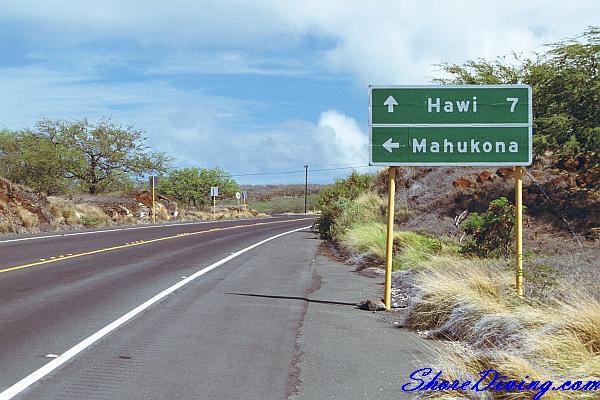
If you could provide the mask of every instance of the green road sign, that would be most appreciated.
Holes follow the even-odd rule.
[[[421,166],[450,165],[458,166],[477,165],[530,165],[532,158],[532,114],[531,87],[527,85],[467,85],[463,86],[370,86],[370,164],[394,166],[408,165]]]

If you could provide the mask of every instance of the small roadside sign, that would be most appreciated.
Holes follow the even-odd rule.
[[[158,177],[156,176],[149,176],[149,187],[152,189],[156,189],[158,186]]]
[[[241,194],[240,192],[236,192],[235,195],[236,199],[239,200],[241,199]]]
[[[218,197],[219,195],[219,188],[217,187],[211,187],[211,191],[210,193],[211,197]]]
[[[248,195],[247,191],[242,191],[241,195],[242,195],[243,200],[246,200]]]

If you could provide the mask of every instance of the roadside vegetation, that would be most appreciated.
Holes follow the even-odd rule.
[[[145,223],[152,221],[152,199],[146,179],[148,175],[159,175],[159,183],[156,193],[156,221],[238,218],[257,216],[259,212],[249,209],[244,210],[235,205],[235,193],[241,189],[230,174],[218,168],[210,169],[188,168],[178,169],[169,167],[174,159],[163,153],[153,151],[146,143],[145,133],[131,125],[123,126],[107,118],[94,123],[85,119],[74,121],[45,119],[38,122],[33,129],[0,130],[0,233],[21,233]],[[213,215],[210,186],[218,186],[220,190],[216,211]]]
[[[263,213],[272,215],[290,213],[304,213],[304,195],[302,194],[295,197],[290,196],[280,197],[272,197],[268,199],[254,201],[249,198],[249,203],[252,209]],[[316,212],[316,203],[319,197],[319,194],[310,194],[307,198],[307,212]]]
[[[600,178],[599,153],[600,144],[599,83],[600,29],[591,27],[580,37],[552,45],[547,53],[534,60],[517,60],[512,64],[503,59],[494,61],[478,60],[461,65],[441,65],[447,76],[437,82],[470,84],[529,83],[533,86],[535,162],[526,187],[526,255],[524,264],[526,296],[520,298],[515,294],[514,257],[514,211],[510,170],[499,168],[496,174],[480,170],[448,168],[401,168],[398,174],[393,262],[394,269],[405,271],[394,275],[395,289],[409,298],[407,307],[398,313],[399,326],[416,331],[425,338],[444,340],[432,367],[443,372],[442,380],[476,381],[481,371],[496,369],[505,381],[538,380],[600,382],[600,296],[597,271],[599,267]],[[387,170],[376,176],[355,174],[322,191],[319,203],[323,213],[314,228],[322,238],[331,241],[344,259],[357,264],[357,269],[383,266],[385,254],[385,218]],[[513,391],[461,391],[435,392],[425,393],[432,398],[517,400],[531,397],[536,394]],[[597,399],[597,391],[549,391],[543,397],[550,399]],[[478,179],[465,178],[465,174],[474,174]]]
[[[600,381],[600,302],[583,287],[575,288],[557,274],[549,273],[549,267],[526,260],[527,297],[519,298],[515,295],[513,256],[514,208],[505,197],[491,201],[488,209],[480,213],[472,213],[463,223],[460,236],[437,236],[423,232],[406,231],[396,226],[394,237],[393,270],[406,270],[413,282],[408,291],[409,305],[402,313],[400,325],[431,339],[443,339],[447,345],[439,352],[435,367],[444,371],[443,379],[477,380],[479,372],[492,368],[511,379],[522,380],[529,375],[530,379],[562,381],[567,380]],[[385,259],[386,234],[385,215],[386,197],[377,193],[377,184],[383,177],[362,176],[356,173],[345,180],[341,180],[323,192],[320,200],[325,211],[315,226],[320,235],[334,242],[340,254],[360,268],[381,267]],[[569,399],[593,399],[598,392],[568,392],[548,393],[544,398]],[[455,398],[478,399],[479,392],[433,392],[432,397],[446,399]],[[521,399],[528,394],[521,392],[486,392],[494,399]]]

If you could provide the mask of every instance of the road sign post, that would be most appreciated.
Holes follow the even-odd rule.
[[[241,194],[240,192],[236,192],[235,194],[236,200],[237,198],[237,204],[239,210],[240,204]]]
[[[305,184],[304,203],[304,214],[307,214],[307,198],[308,190],[307,186],[308,180],[308,171],[309,165],[304,165],[305,171]]]
[[[242,191],[241,195],[242,195],[244,211],[245,210],[247,209],[246,199],[247,201],[248,192],[246,191]]]
[[[517,166],[516,198],[517,220],[517,238],[516,287],[518,295],[522,295],[522,239],[521,168],[532,163],[532,91],[530,85],[509,85],[375,86],[369,87],[369,165],[390,166],[390,191],[394,185],[393,167],[400,166]],[[388,308],[387,266],[391,264],[391,251],[386,253],[386,304]],[[388,226],[388,246],[393,240],[393,219],[392,226]],[[393,216],[393,210],[388,209],[388,216]]]
[[[155,192],[156,188],[158,185],[158,177],[156,176],[150,176],[149,179],[149,184],[151,188],[152,198],[152,220],[155,225],[156,222],[156,213]]]
[[[389,182],[388,205],[387,231],[386,252],[386,265],[385,278],[384,301],[385,306],[388,311],[391,307],[391,292],[392,270],[393,246],[393,233],[395,205],[395,182],[396,168],[390,166],[389,171]]]
[[[216,217],[216,197],[218,197],[219,193],[219,188],[217,187],[211,187],[211,196],[213,200],[213,219],[217,218]]]
[[[522,216],[522,167],[515,167],[516,171],[515,201],[515,220],[516,242],[515,241],[516,249],[516,291],[518,296],[523,296],[523,240],[522,242],[523,232],[522,228],[523,224]]]

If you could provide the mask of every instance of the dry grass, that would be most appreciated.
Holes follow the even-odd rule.
[[[88,204],[78,204],[74,206],[79,218],[79,223],[87,227],[94,227],[103,226],[107,224],[111,219],[106,215],[102,209],[96,206]]]
[[[54,218],[54,224],[65,224],[69,226],[75,226],[82,225],[86,227],[97,227],[107,225],[111,220],[109,216],[105,214],[103,210],[99,207],[94,205],[84,203],[82,204],[74,204],[70,202],[53,199],[50,199],[51,203],[49,209],[50,212]]]
[[[21,221],[22,226],[26,228],[32,228],[37,226],[39,222],[39,220],[37,216],[26,209],[21,207],[17,207],[15,211],[17,216],[18,216]]]
[[[157,218],[158,220],[167,221],[171,219],[171,216],[167,208],[163,205],[159,203],[157,203]]]
[[[269,215],[262,213],[257,213],[251,210],[241,210],[233,209],[219,210],[213,215],[212,211],[205,211],[190,209],[181,210],[179,217],[181,221],[209,220],[237,219],[244,218],[266,217]]]
[[[407,328],[429,331],[431,336],[447,338],[458,342],[439,355],[436,366],[444,371],[443,379],[477,380],[479,372],[495,368],[500,374],[519,381],[524,379],[551,380],[558,384],[566,380],[577,381],[600,380],[600,303],[590,296],[581,293],[570,296],[568,301],[554,300],[550,305],[515,299],[512,273],[502,269],[502,264],[497,262],[453,257],[434,257],[418,276],[416,284],[418,294],[408,309],[403,322]],[[465,398],[513,400],[531,398],[537,391],[525,392],[488,391],[479,393],[469,391],[459,394]],[[546,399],[587,399],[598,398],[598,392],[566,391],[549,391],[542,396]],[[457,393],[436,393],[428,393],[431,397],[447,399]]]
[[[8,222],[0,222],[0,233],[12,233],[14,232],[14,228],[12,224]]]

